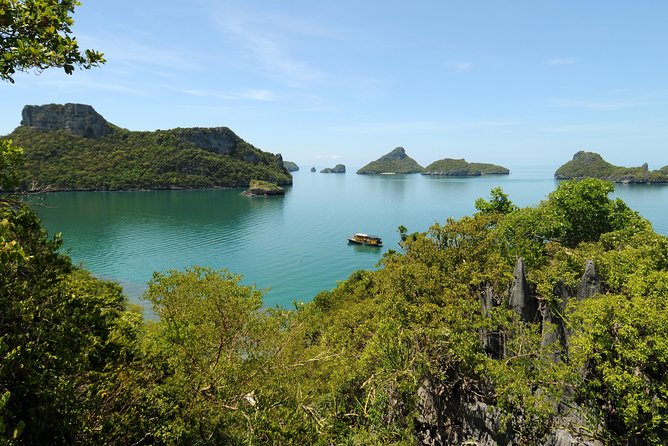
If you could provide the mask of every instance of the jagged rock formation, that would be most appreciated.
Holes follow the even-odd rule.
[[[459,444],[474,444],[478,446],[509,446],[521,444],[513,431],[512,420],[506,424],[505,430],[501,429],[502,412],[488,403],[481,394],[476,397],[476,392],[466,391],[457,384],[448,383],[449,387],[432,378],[426,378],[418,390],[418,416],[416,428],[420,445],[435,446]],[[482,315],[487,315],[497,306],[506,304],[526,323],[541,323],[543,331],[542,346],[553,346],[555,353],[553,357],[555,361],[568,360],[568,333],[565,321],[568,302],[571,298],[585,299],[599,293],[603,286],[592,261],[588,260],[576,294],[568,289],[563,281],[558,282],[554,289],[555,301],[539,303],[527,280],[523,259],[519,258],[515,265],[513,282],[507,292],[507,298],[496,296],[492,286],[486,286],[480,297]],[[579,411],[577,405],[564,405],[559,401],[552,401],[560,415],[553,430],[541,444],[547,446],[604,446],[599,441],[593,440],[587,436],[585,415]],[[503,344],[504,338],[499,333],[482,331],[480,339],[487,354],[497,359],[506,357]]]
[[[524,266],[523,259],[519,258],[516,263],[514,270],[514,280],[509,293],[509,307],[518,313],[524,322],[534,322],[537,315],[538,306],[538,302],[535,296],[533,296],[529,285],[526,279],[526,274]]]
[[[579,151],[574,155],[572,160],[567,162],[557,169],[554,176],[557,179],[572,179],[597,178],[619,183],[664,183],[668,182],[668,165],[659,170],[650,171],[646,162],[640,167],[624,167],[616,166],[607,162],[597,153],[591,152]]]
[[[419,173],[423,171],[423,168],[414,160],[407,155],[403,147],[398,147],[387,154],[361,168],[356,172],[359,174],[376,174],[391,173],[400,174]]]
[[[509,169],[497,165],[485,163],[470,163],[462,159],[456,159],[447,158],[433,162],[427,166],[422,173],[425,175],[450,176],[477,176],[491,174],[501,174],[506,175],[510,173]]]
[[[299,166],[295,163],[291,161],[283,161],[283,166],[290,172],[294,172],[299,171]]]
[[[346,169],[345,165],[341,164],[337,164],[335,167],[331,168],[326,168],[320,171],[320,173],[346,173]]]
[[[99,114],[89,105],[68,103],[66,104],[51,104],[39,106],[33,105],[27,105],[23,108],[21,125],[33,128],[42,131],[51,131],[59,129],[64,129],[75,135],[81,136],[87,138],[100,138],[112,132],[113,130],[112,126]]]
[[[181,128],[151,132],[133,132],[110,124],[89,105],[77,104],[51,104],[42,106],[25,106],[22,113],[22,124],[7,136],[24,149],[26,177],[22,187],[27,189],[72,190],[117,190],[234,187],[248,186],[252,179],[260,179],[284,185],[292,183],[292,177],[283,165],[282,155],[265,152],[249,144],[227,127],[203,128]]]

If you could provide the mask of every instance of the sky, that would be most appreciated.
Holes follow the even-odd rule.
[[[350,169],[360,167],[399,146],[423,166],[445,157],[512,166],[560,166],[580,150],[597,152],[614,165],[638,166],[647,161],[652,170],[668,164],[668,4],[665,0],[506,0],[415,0],[411,2],[384,1],[244,0],[84,0],[75,12],[73,32],[81,47],[103,51],[108,63],[91,70],[77,70],[71,77],[56,69],[18,74],[14,84],[0,82],[0,134],[7,134],[20,124],[22,106],[69,102],[90,104],[112,124],[132,130],[225,126],[256,147],[272,152],[305,168],[344,164]]]

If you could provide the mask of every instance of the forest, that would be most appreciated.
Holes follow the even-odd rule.
[[[333,290],[320,292],[311,302],[288,309],[263,307],[261,290],[240,284],[238,274],[198,267],[155,274],[143,298],[157,319],[144,319],[140,308],[129,304],[117,284],[97,279],[60,252],[60,236],[48,237],[34,212],[15,196],[3,194],[0,209],[0,306],[0,444],[468,444],[545,444],[559,434],[594,444],[663,444],[668,434],[668,239],[654,232],[650,223],[617,199],[609,198],[613,184],[600,180],[564,181],[536,207],[518,208],[499,187],[477,202],[475,215],[434,225],[426,233],[411,233],[401,226],[402,248],[385,254],[377,271],[357,271]],[[21,152],[3,142],[0,173],[5,188],[20,177],[12,166]]]

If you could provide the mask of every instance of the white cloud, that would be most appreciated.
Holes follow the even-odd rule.
[[[617,100],[603,101],[577,100],[573,99],[556,99],[550,101],[550,104],[555,107],[566,108],[579,108],[593,110],[616,110],[666,105],[668,102],[664,101],[655,101],[640,99]]]
[[[316,155],[316,158],[320,160],[335,160],[340,158],[340,155]]]
[[[467,72],[472,70],[474,65],[470,62],[460,62],[456,63],[450,64],[455,71],[460,72]]]
[[[182,93],[193,96],[215,98],[222,100],[239,100],[270,101],[275,101],[277,98],[275,94],[270,90],[264,89],[250,89],[237,92],[231,92],[197,89],[186,89],[181,91]]]
[[[547,61],[547,64],[550,65],[560,66],[567,65],[572,65],[578,62],[580,60],[576,58],[552,58]]]

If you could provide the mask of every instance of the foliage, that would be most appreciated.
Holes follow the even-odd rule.
[[[125,309],[125,300],[118,285],[94,279],[86,272],[72,266],[68,258],[57,253],[60,243],[58,238],[48,239],[35,214],[25,207],[4,205],[0,208],[1,218],[8,223],[5,234],[21,248],[21,256],[5,256],[1,259],[0,304],[3,310],[0,320],[0,391],[3,395],[2,417],[6,439],[18,438],[24,444],[69,444],[86,440],[96,431],[96,426],[104,416],[104,411],[109,399],[102,390],[113,385],[118,368],[127,358],[130,341],[118,331]]]
[[[406,155],[404,148],[399,147],[376,160],[369,163],[357,171],[358,174],[372,174],[393,173],[400,174],[419,173],[423,171],[423,168],[413,159]]]
[[[105,62],[103,54],[93,50],[80,50],[78,43],[71,35],[71,28],[74,22],[72,15],[80,2],[73,0],[0,0],[0,78],[13,83],[13,75],[18,71],[27,71],[31,69],[41,71],[50,67],[62,68],[67,74],[72,74],[76,65],[86,70]]]
[[[232,187],[247,186],[251,180],[257,178],[281,184],[291,184],[292,179],[289,173],[279,164],[276,156],[261,151],[239,138],[227,129],[236,139],[230,154],[222,154],[200,148],[194,142],[196,129],[180,129],[152,132],[133,132],[117,128],[110,134],[98,139],[90,139],[74,135],[64,129],[46,132],[20,126],[11,135],[14,141],[24,148],[25,166],[26,172],[22,184],[26,189],[73,190],[109,190]]]
[[[647,165],[640,167],[626,167],[616,166],[607,162],[598,153],[580,151],[574,155],[572,160],[559,167],[555,173],[555,178],[560,179],[573,179],[596,178],[614,182],[629,183],[663,183],[668,182],[668,175],[665,168],[654,171],[649,171]]]
[[[446,158],[434,162],[427,166],[422,173],[428,175],[470,176],[479,176],[485,174],[508,174],[509,170],[504,167],[492,164],[484,163],[470,163],[462,159],[456,159]]]
[[[155,274],[146,294],[157,320],[143,323],[139,314],[128,311],[117,286],[90,277],[56,252],[58,241],[46,238],[33,213],[4,207],[10,235],[24,249],[25,257],[4,260],[2,332],[0,366],[0,421],[6,440],[29,444],[49,439],[51,443],[115,444],[376,444],[411,445],[435,430],[452,443],[465,444],[474,429],[485,429],[492,441],[520,444],[546,444],[556,430],[577,431],[607,444],[663,444],[668,433],[668,304],[668,240],[618,200],[608,198],[612,184],[592,179],[578,182],[564,182],[537,207],[518,209],[500,188],[490,191],[490,201],[478,199],[476,215],[433,225],[427,232],[410,234],[401,226],[403,253],[387,252],[376,271],[357,271],[331,291],[324,291],[292,310],[262,308],[262,293],[230,272],[198,267]],[[527,321],[508,306],[508,291],[515,280],[513,267],[519,256],[524,260],[531,295],[541,303],[540,319],[550,314],[553,320]],[[597,295],[583,300],[574,299],[587,259],[594,262],[601,285]],[[560,322],[568,338],[560,343],[545,336]]]
[[[0,191],[10,191],[19,185],[20,179],[20,170],[22,158],[22,149],[13,145],[11,140],[0,140]]]

